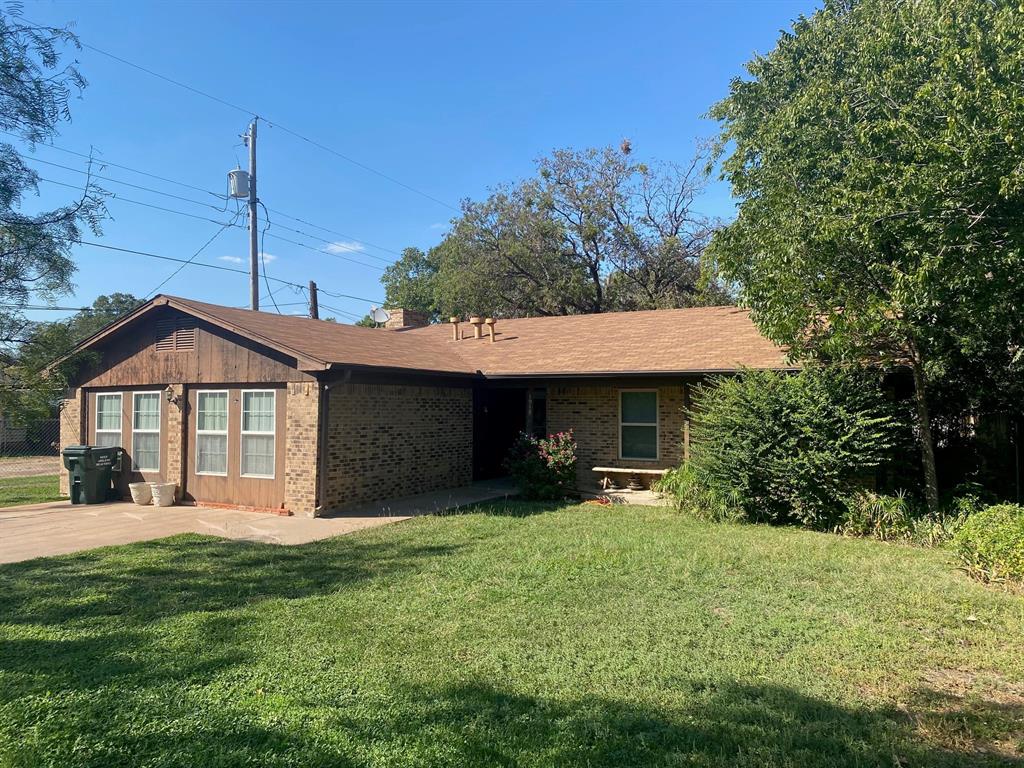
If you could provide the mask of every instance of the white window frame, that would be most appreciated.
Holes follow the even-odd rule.
[[[163,392],[159,390],[132,391],[132,417],[131,421],[132,431],[132,463],[133,471],[144,472],[160,472],[162,461],[162,445],[161,432],[163,413]],[[156,395],[158,404],[158,416],[157,429],[137,429],[135,422],[135,418],[138,411],[136,404],[136,398],[140,395]],[[138,466],[135,457],[136,450],[135,437],[136,433],[145,434],[157,434],[157,466],[153,468],[142,468]]]
[[[196,439],[194,449],[194,460],[195,472],[197,476],[209,476],[224,477],[228,476],[230,449],[230,389],[204,389],[195,391],[196,397],[195,433]],[[200,430],[198,421],[199,403],[201,394],[225,394],[226,400],[225,426],[224,430]],[[199,452],[198,447],[200,435],[223,435],[225,439],[225,472],[217,472],[201,471],[199,467]]]
[[[254,479],[275,479],[277,458],[276,432],[277,422],[276,414],[277,406],[277,389],[243,389],[240,393],[240,415],[239,432],[240,436],[239,459],[239,476]],[[274,472],[268,475],[243,473],[242,469],[244,458],[244,437],[249,435],[260,436],[269,436],[273,438],[274,452]],[[244,430],[245,398],[246,393],[270,393],[273,397],[273,404],[272,417],[274,430],[266,431]]]
[[[619,445],[618,458],[623,461],[656,462],[660,461],[660,394],[658,388],[628,388],[618,390],[617,396],[618,402],[618,441]],[[622,394],[631,392],[636,393],[653,392],[655,396],[655,420],[653,424],[655,428],[655,442],[656,454],[654,458],[627,457],[623,455],[622,437],[623,427],[632,426],[651,427],[652,423],[648,422],[622,422]]]
[[[124,413],[123,392],[97,392],[95,395],[94,405],[95,409],[94,429],[93,430],[95,441],[98,444],[100,434],[117,433],[118,437],[117,445],[122,447],[123,441]],[[99,429],[99,407],[100,397],[111,397],[116,396],[119,400],[120,426],[119,430],[103,429]]]

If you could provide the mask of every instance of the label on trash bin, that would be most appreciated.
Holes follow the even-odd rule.
[[[108,467],[112,466],[113,460],[112,456],[109,454],[100,454],[96,459],[95,464],[97,468],[101,468]]]

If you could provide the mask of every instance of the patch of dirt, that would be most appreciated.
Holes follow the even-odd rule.
[[[938,669],[925,673],[924,682],[930,690],[936,693],[960,699],[973,695],[979,696],[986,701],[1003,706],[1017,706],[1024,707],[1024,685],[1016,685],[1008,681],[1000,673],[990,672],[982,674],[966,670]]]
[[[948,748],[998,756],[1016,761],[1024,757],[1024,685],[1015,684],[995,671],[977,672],[955,669],[936,669],[926,672],[915,700],[906,710],[918,734],[929,741],[938,743]]]

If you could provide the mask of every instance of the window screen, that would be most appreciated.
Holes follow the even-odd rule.
[[[275,391],[243,391],[242,396],[241,456],[241,475],[272,478],[275,472]]]
[[[132,458],[134,469],[144,471],[160,471],[160,435],[161,393],[155,392],[133,394]]]
[[[655,460],[658,458],[657,391],[622,391],[620,395],[620,444],[621,458],[626,459]]]
[[[121,393],[113,394],[98,393],[96,397],[96,420],[95,439],[96,445],[106,447],[121,446],[122,398]]]
[[[228,411],[228,393],[223,391],[197,392],[196,425],[196,473],[203,474],[227,475],[227,433]]]

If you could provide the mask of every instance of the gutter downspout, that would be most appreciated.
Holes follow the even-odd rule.
[[[319,383],[317,446],[317,479],[315,495],[314,517],[320,517],[324,513],[323,502],[326,495],[327,437],[327,422],[329,411],[328,402],[330,389],[327,383]]]

